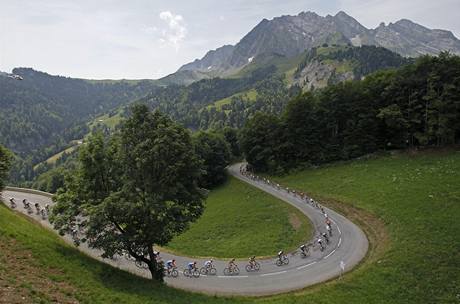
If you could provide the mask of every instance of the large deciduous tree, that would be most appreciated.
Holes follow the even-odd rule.
[[[53,210],[52,223],[62,233],[74,232],[78,221],[82,237],[76,241],[87,241],[90,247],[103,250],[103,257],[112,257],[116,255],[128,254],[133,257],[140,263],[147,265],[154,279],[163,280],[163,269],[161,263],[157,262],[153,249],[154,245],[165,245],[176,235],[184,231],[190,223],[199,217],[203,210],[203,193],[197,185],[200,175],[200,163],[193,152],[191,137],[188,131],[157,111],[153,113],[144,105],[137,105],[132,108],[132,115],[124,122],[119,133],[108,140],[104,140],[102,134],[94,135],[82,149],[79,156],[80,165],[76,173],[70,176],[63,187],[55,197],[57,204]]]

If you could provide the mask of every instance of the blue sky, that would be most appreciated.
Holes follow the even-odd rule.
[[[235,44],[261,20],[287,14],[295,15],[303,11],[314,11],[320,15],[335,14],[342,9],[368,28],[374,28],[381,22],[394,22],[405,17],[428,27],[448,29],[460,38],[459,0],[386,0],[321,0],[232,0],[180,0],[81,0],[77,1],[59,0],[0,0],[0,71],[9,71],[14,67],[31,67],[56,75],[97,79],[121,79],[159,78],[175,71],[183,64],[202,57],[207,51],[228,44]]]

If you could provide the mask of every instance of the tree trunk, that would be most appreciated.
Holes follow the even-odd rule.
[[[151,246],[150,246],[148,251],[149,255],[149,263],[147,263],[151,274],[152,280],[157,280],[155,281],[163,282],[164,273],[163,268],[163,264],[162,262],[158,263],[156,259],[156,257],[153,251],[153,247]]]

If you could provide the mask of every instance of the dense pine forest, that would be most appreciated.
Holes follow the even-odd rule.
[[[301,165],[318,164],[339,160],[355,158],[378,150],[428,146],[440,146],[456,144],[460,142],[460,57],[442,52],[438,57],[422,56],[414,63],[395,70],[381,71],[368,76],[363,81],[351,81],[329,86],[323,89],[299,95],[289,103],[281,117],[265,113],[259,113],[250,120],[241,131],[241,145],[248,162],[258,171],[283,172],[287,169]]]

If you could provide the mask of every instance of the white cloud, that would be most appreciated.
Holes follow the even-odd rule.
[[[168,44],[174,47],[178,51],[181,43],[185,38],[188,31],[185,24],[184,19],[181,15],[178,14],[176,15],[169,11],[164,11],[159,14],[160,19],[166,22],[167,28],[162,30],[162,37],[159,41],[163,44]]]

